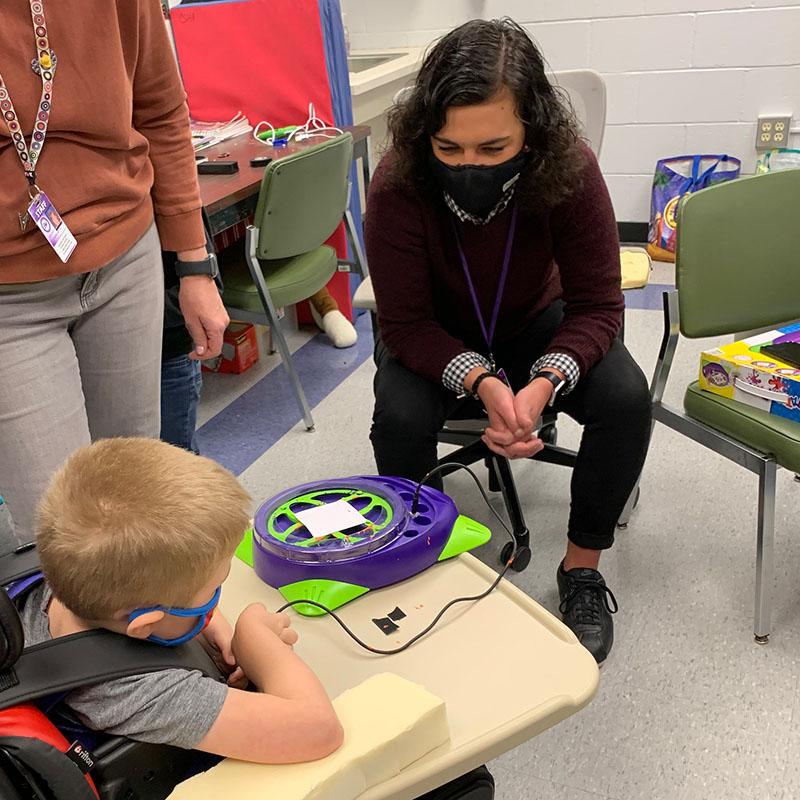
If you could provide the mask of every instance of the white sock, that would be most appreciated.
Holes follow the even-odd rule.
[[[312,315],[317,325],[328,335],[335,347],[340,348],[346,348],[355,344],[357,340],[357,333],[354,327],[338,309],[328,312],[322,319],[311,304]]]

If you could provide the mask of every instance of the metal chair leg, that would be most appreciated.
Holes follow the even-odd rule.
[[[258,229],[253,226],[248,226],[246,234],[246,253],[249,269],[257,289],[269,323],[271,343],[276,344],[283,363],[289,375],[307,431],[314,431],[314,421],[298,375],[294,366],[288,345],[281,329],[276,309],[266,285],[256,253],[256,248],[258,240]]]
[[[776,480],[777,465],[775,459],[765,459],[759,474],[758,524],[756,561],[755,616],[754,640],[760,644],[767,644],[770,635],[773,585],[774,581],[774,535]]]
[[[369,272],[366,258],[354,223],[354,219],[349,206],[345,211],[345,229],[359,269],[360,275],[362,280],[368,276]]]
[[[640,493],[639,482],[637,479],[637,482],[627,501],[619,518],[617,524],[617,528],[620,530],[627,530],[632,513],[638,503]]]
[[[493,466],[493,457],[486,457],[484,460],[484,464],[488,471],[489,480],[488,481],[488,487],[490,491],[495,493],[503,490],[498,477],[497,473]]]
[[[273,340],[276,345],[291,382],[306,428],[309,432],[314,431],[314,421],[297,372],[294,366],[288,344],[281,329],[276,315],[270,315],[270,328],[275,331]]]
[[[493,454],[490,458],[492,469],[499,484],[507,511],[512,525],[512,531],[516,541],[517,553],[512,566],[513,571],[521,572],[527,567],[531,559],[530,536],[522,512],[521,505],[509,463],[506,458]],[[509,542],[501,551],[501,562],[504,563],[509,559],[514,548],[513,544]]]

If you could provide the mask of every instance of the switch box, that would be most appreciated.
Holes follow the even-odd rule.
[[[757,121],[755,148],[758,151],[764,151],[788,148],[792,115],[779,116],[760,116]]]

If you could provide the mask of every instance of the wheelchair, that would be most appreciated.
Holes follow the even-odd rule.
[[[212,679],[225,680],[216,665],[196,640],[168,648],[104,630],[83,631],[26,648],[16,603],[42,579],[35,547],[29,544],[0,559],[0,649],[0,798],[7,800],[165,800],[179,782],[220,762],[220,757],[167,745],[146,743],[85,729],[60,702],[72,689],[142,673],[175,668],[196,669]],[[495,783],[486,768],[482,767],[424,795],[418,800],[493,800]]]

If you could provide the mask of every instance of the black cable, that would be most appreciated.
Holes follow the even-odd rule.
[[[456,463],[439,465],[426,474],[416,487],[412,504],[412,514],[416,513],[421,486],[431,477],[444,469],[457,468],[466,470],[474,480],[487,506],[511,538],[513,545],[513,550],[510,557],[492,584],[483,592],[474,596],[456,598],[450,601],[441,609],[428,626],[400,647],[389,650],[376,648],[366,643],[351,630],[336,613],[322,604],[312,600],[295,600],[286,603],[276,611],[280,613],[293,606],[301,604],[310,605],[321,609],[331,616],[339,625],[358,645],[372,653],[380,655],[393,655],[402,652],[428,634],[450,608],[459,603],[481,600],[491,593],[501,581],[517,555],[519,545],[510,528],[491,505],[490,501],[477,476],[468,466]]]

